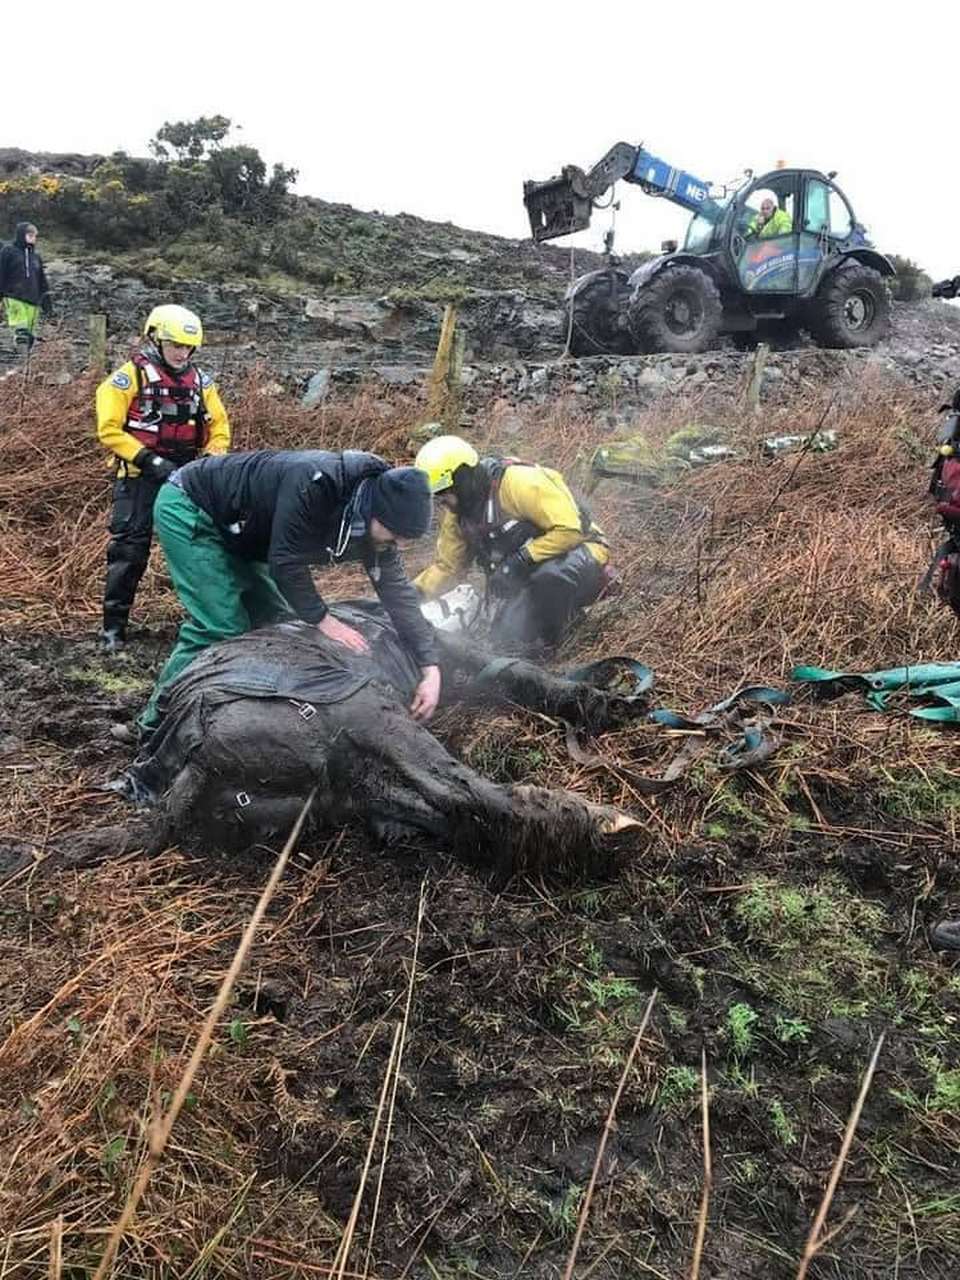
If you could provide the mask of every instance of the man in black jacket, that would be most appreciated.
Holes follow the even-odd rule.
[[[35,247],[38,233],[36,227],[28,222],[19,222],[16,227],[14,241],[0,249],[0,298],[5,298],[7,323],[13,331],[16,345],[24,353],[29,351],[34,342],[39,309],[48,317],[51,313],[51,298],[42,260]]]
[[[361,451],[261,451],[204,457],[181,467],[160,489],[154,507],[154,524],[177,594],[189,615],[138,725],[148,734],[160,720],[156,704],[163,689],[201,651],[216,642],[292,613],[353,651],[366,652],[368,647],[361,633],[333,617],[315,587],[309,567],[360,561],[400,636],[417,661],[423,675],[410,708],[416,719],[429,720],[440,696],[440,679],[433,630],[421,613],[418,595],[406,577],[397,545],[425,535],[431,523],[432,505],[427,474],[415,468],[390,468],[379,456]]]

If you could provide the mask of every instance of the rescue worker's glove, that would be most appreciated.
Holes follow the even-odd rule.
[[[533,562],[526,549],[520,549],[504,559],[491,576],[489,587],[491,596],[498,599],[507,599],[517,594],[526,581],[533,567]]]
[[[176,465],[168,459],[164,458],[146,448],[139,451],[133,460],[134,465],[145,475],[161,483],[169,478],[177,469]]]
[[[952,299],[957,297],[958,291],[960,291],[960,276],[935,283],[932,287],[931,294],[932,298],[943,298]]]

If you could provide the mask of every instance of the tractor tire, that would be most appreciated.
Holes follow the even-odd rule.
[[[723,312],[719,290],[711,277],[705,272],[693,266],[682,265],[665,269],[637,291],[630,308],[630,324],[643,352],[698,353],[706,351],[715,344],[721,329]]]
[[[616,324],[617,315],[625,308],[628,294],[625,278],[617,280],[615,296],[611,296],[610,280],[598,279],[593,281],[577,294],[572,303],[572,317],[569,303],[565,313],[566,326],[565,333],[569,335],[567,348],[571,356],[577,357],[612,354],[622,355],[636,353],[630,332]]]
[[[890,296],[884,279],[878,271],[855,260],[838,267],[822,283],[810,307],[809,328],[818,345],[830,348],[856,348],[873,346],[888,336],[890,328]]]

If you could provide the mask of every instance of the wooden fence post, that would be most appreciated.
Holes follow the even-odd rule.
[[[745,407],[755,414],[759,411],[761,386],[765,367],[770,348],[768,344],[761,343],[757,346],[745,393]]]
[[[456,331],[458,311],[457,306],[451,303],[445,307],[434,365],[430,376],[427,412],[428,421],[441,422],[448,431],[455,431],[459,421],[459,395],[463,353],[462,337]]]
[[[105,314],[92,314],[89,318],[89,356],[88,365],[89,369],[99,374],[107,373],[107,318]]]

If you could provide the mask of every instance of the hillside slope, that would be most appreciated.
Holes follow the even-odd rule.
[[[265,224],[223,214],[220,209],[189,210],[179,224],[155,233],[146,217],[138,227],[132,212],[148,192],[137,190],[133,165],[151,166],[152,160],[127,160],[116,174],[107,157],[35,153],[0,149],[0,213],[9,221],[22,214],[39,222],[48,254],[81,263],[104,265],[160,288],[180,279],[256,284],[277,292],[379,295],[394,289],[407,290],[427,299],[444,300],[465,290],[522,290],[559,296],[571,274],[571,250],[430,221],[405,213],[389,215],[310,197],[288,196],[277,219]],[[576,274],[600,264],[601,256],[578,249],[573,259]],[[78,192],[87,205],[101,205],[102,218],[92,222],[77,208]]]
[[[85,366],[89,316],[98,313],[108,316],[111,360],[122,358],[150,309],[161,301],[179,300],[202,315],[206,331],[205,362],[220,374],[260,362],[275,376],[302,387],[315,372],[352,382],[379,370],[388,383],[420,381],[436,347],[444,304],[456,300],[469,375],[524,389],[545,385],[547,375],[534,369],[514,370],[516,362],[552,365],[564,350],[566,331],[561,298],[569,279],[602,263],[599,255],[435,223],[408,214],[388,215],[313,198],[284,195],[261,216],[229,214],[218,200],[202,200],[192,186],[205,169],[158,166],[153,160],[0,150],[0,226],[26,216],[38,222],[59,318],[46,336],[67,339],[58,360],[73,372]],[[892,336],[879,353],[913,381],[942,385],[960,375],[960,317],[952,306],[928,301],[896,307]],[[744,363],[721,354],[669,362],[704,384],[741,377]],[[646,396],[663,383],[660,356],[617,364],[617,377],[629,388],[639,377]],[[563,379],[575,387],[608,386],[611,361],[602,357]],[[0,339],[0,363],[12,355]],[[628,269],[645,255],[624,261]]]

